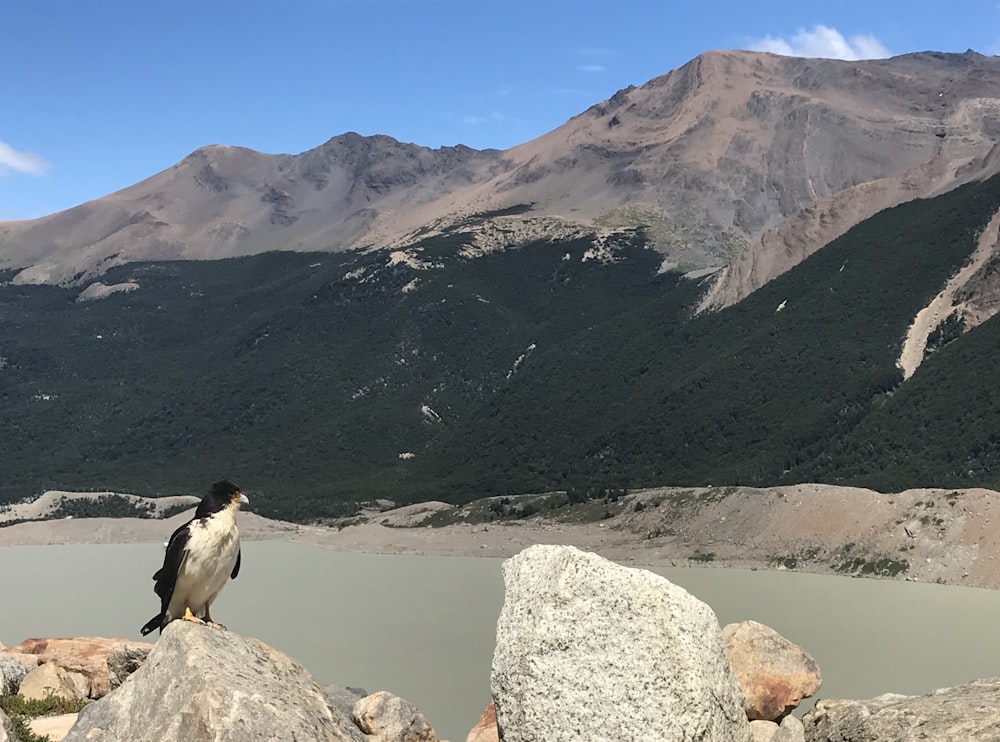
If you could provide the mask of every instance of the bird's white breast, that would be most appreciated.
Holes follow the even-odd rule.
[[[189,537],[171,603],[171,614],[176,617],[175,604],[183,612],[183,606],[189,606],[194,613],[198,614],[215,598],[227,581],[234,567],[240,547],[238,529],[236,525],[234,509],[228,508],[208,518],[191,523]]]

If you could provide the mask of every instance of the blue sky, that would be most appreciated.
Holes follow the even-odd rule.
[[[0,219],[30,218],[61,210],[127,186],[172,165],[199,146],[214,143],[246,146],[269,153],[299,153],[345,131],[387,135],[430,147],[462,143],[477,148],[506,148],[543,134],[629,84],[640,85],[709,49],[756,48],[797,55],[854,58],[884,56],[924,50],[1000,52],[1000,1],[842,0],[835,2],[768,0],[123,0],[5,0],[0,6]]]

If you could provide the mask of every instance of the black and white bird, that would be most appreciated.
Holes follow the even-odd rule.
[[[142,627],[141,632],[144,636],[178,618],[219,627],[210,616],[210,608],[228,579],[237,577],[240,569],[241,553],[236,513],[241,505],[250,502],[236,485],[227,480],[214,483],[210,491],[201,501],[193,519],[177,529],[167,543],[163,566],[153,575],[155,593],[161,598],[161,611]]]

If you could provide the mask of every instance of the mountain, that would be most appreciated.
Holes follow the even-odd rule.
[[[543,137],[505,152],[426,148],[346,134],[300,156],[273,156],[225,146],[201,149],[168,171],[114,195],[41,220],[0,225],[4,266],[0,271],[0,504],[56,488],[166,495],[186,493],[223,476],[242,482],[263,514],[299,521],[341,515],[369,499],[467,501],[486,495],[559,490],[582,500],[637,486],[732,484],[767,486],[814,481],[898,490],[910,487],[1000,487],[1000,401],[992,387],[1000,329],[1000,157],[993,147],[1000,109],[996,58],[926,53],[862,64],[729,52],[708,54],[644,86],[621,92]]]
[[[93,300],[89,287],[0,284],[1,503],[51,489],[118,491],[170,495],[195,491],[207,478],[229,476],[249,489],[260,513],[299,521],[349,513],[354,502],[373,499],[466,501],[486,495],[561,490],[582,498],[638,486],[728,484],[764,486],[816,480],[896,491],[916,486],[1000,488],[1000,403],[993,386],[1000,319],[994,316],[973,327],[949,319],[952,303],[931,327],[919,363],[908,377],[899,366],[909,327],[976,255],[1000,207],[1000,174],[929,199],[903,203],[862,222],[737,304],[715,313],[692,313],[709,280],[662,270],[662,255],[640,234],[603,241],[596,237],[544,241],[471,258],[472,232],[427,237],[406,251],[276,252],[229,260],[133,263],[108,269],[108,286],[135,286]],[[996,253],[982,269],[995,274]]]
[[[710,52],[642,86],[626,88],[537,139],[505,151],[477,151],[461,146],[433,150],[380,136],[344,134],[300,155],[267,155],[237,147],[212,146],[199,149],[173,167],[125,190],[38,220],[0,223],[0,268],[17,269],[15,283],[80,283],[104,273],[111,266],[144,260],[207,259],[252,255],[271,250],[332,250],[406,246],[421,238],[459,228],[473,233],[470,250],[480,252],[547,239],[613,234],[641,227],[668,267],[688,271],[729,266],[703,301],[704,308],[730,305],[869,215],[906,200],[936,193],[996,171],[998,156],[991,153],[1000,125],[1000,59],[974,54],[919,53],[883,60],[849,62],[734,51]]]

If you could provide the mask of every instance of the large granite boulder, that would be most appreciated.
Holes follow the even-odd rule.
[[[85,676],[89,682],[88,697],[100,698],[113,687],[109,661],[117,661],[122,656],[133,658],[133,666],[137,666],[148,653],[152,645],[145,642],[137,642],[122,638],[80,637],[76,638],[30,638],[13,647],[6,649],[3,653],[13,656],[29,655],[37,658],[39,664],[53,663],[71,672]],[[121,676],[115,679],[120,683]]]
[[[822,683],[822,677],[817,663],[808,653],[767,626],[754,620],[726,625],[722,631],[727,657],[743,693],[747,717],[752,720],[778,721],[793,711],[802,699],[815,695]]]
[[[498,624],[491,679],[500,739],[504,742],[617,742],[696,739],[702,742],[748,742],[752,737],[743,707],[743,698],[725,655],[717,617],[708,606],[664,578],[647,571],[622,567],[599,556],[573,547],[534,545],[503,563],[506,596]]]
[[[170,622],[140,668],[109,694],[84,708],[65,742],[256,742],[294,739],[312,742],[366,742],[364,735],[329,702],[321,686],[301,665],[284,654],[255,639],[245,639],[231,632],[183,621]]]
[[[929,740],[953,740],[965,742],[996,742],[1000,737],[1000,678],[975,680],[965,685],[937,690],[924,696],[906,696],[888,694],[867,700],[821,700],[803,718],[806,740],[810,742],[925,742]]]
[[[421,712],[407,701],[386,691],[380,691],[359,699],[354,705],[351,717],[361,731],[368,736],[369,742],[439,742],[438,736]]]

